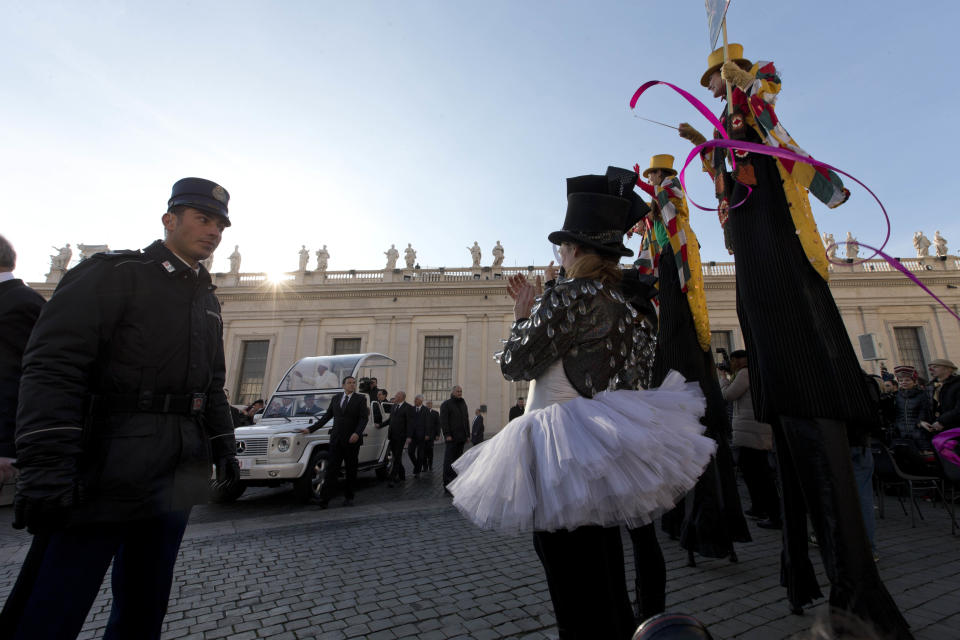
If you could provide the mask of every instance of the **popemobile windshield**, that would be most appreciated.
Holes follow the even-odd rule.
[[[318,497],[325,472],[332,421],[312,434],[299,433],[323,416],[333,396],[342,391],[342,380],[348,376],[357,378],[359,388],[371,409],[359,454],[359,471],[375,471],[378,479],[385,479],[390,462],[387,429],[374,426],[372,404],[379,404],[383,414],[389,414],[390,403],[372,403],[365,392],[369,377],[376,376],[376,369],[395,366],[396,361],[382,353],[366,353],[306,357],[296,362],[284,375],[261,415],[256,417],[254,426],[235,428],[235,435],[240,472],[240,481],[227,487],[213,489],[213,499],[218,502],[230,502],[240,497],[248,486],[276,486],[292,481],[296,494],[306,502]]]

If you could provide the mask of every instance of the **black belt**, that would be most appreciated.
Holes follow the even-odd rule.
[[[130,413],[168,413],[190,415],[197,415],[203,413],[206,407],[207,395],[203,393],[183,394],[154,394],[150,392],[143,392],[139,394],[107,394],[99,398],[104,408],[111,412]]]

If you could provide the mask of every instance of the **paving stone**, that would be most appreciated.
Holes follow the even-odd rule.
[[[236,504],[195,507],[176,565],[163,638],[246,639],[259,637],[394,640],[411,637],[420,640],[485,639],[555,640],[555,619],[540,564],[528,536],[509,536],[475,530],[443,499],[438,473],[407,484],[398,492],[361,475],[357,506],[349,511],[335,507],[323,512],[299,503],[284,489],[251,489]],[[713,637],[781,640],[806,630],[827,607],[821,598],[801,616],[789,615],[784,591],[778,584],[779,533],[752,529],[756,542],[738,545],[739,563],[697,557],[697,568],[686,567],[686,553],[673,541],[660,537],[667,564],[668,610],[688,612],[709,624]],[[881,574],[912,626],[917,640],[939,640],[960,627],[960,578],[947,550],[955,550],[957,537],[950,537],[948,517],[940,506],[922,504],[925,519],[913,529],[892,498],[887,498],[887,517],[877,522]],[[0,509],[0,598],[8,594],[30,542],[29,535],[9,529],[10,510]],[[108,579],[95,600],[79,638],[101,638],[113,603]],[[627,580],[632,589],[634,571],[629,537],[624,535]],[[822,590],[830,589],[815,548],[810,552]]]

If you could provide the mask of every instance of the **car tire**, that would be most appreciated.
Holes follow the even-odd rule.
[[[310,461],[304,473],[301,477],[294,481],[294,490],[298,498],[304,502],[308,502],[319,500],[320,493],[327,467],[328,452],[324,450],[316,450],[311,456]]]
[[[237,481],[225,486],[217,486],[211,481],[211,491],[210,496],[211,502],[218,504],[229,504],[241,497],[247,487],[245,483]]]
[[[378,466],[375,470],[375,475],[378,480],[382,481],[388,479],[390,468],[393,458],[392,448],[388,448],[384,461],[381,466]]]

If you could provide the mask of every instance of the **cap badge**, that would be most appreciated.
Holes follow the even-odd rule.
[[[174,266],[168,261],[164,261],[160,264],[166,269],[168,273],[172,273],[176,270]]]
[[[228,200],[227,194],[224,188],[216,184],[212,191],[212,196],[217,200],[222,203],[226,204]]]

